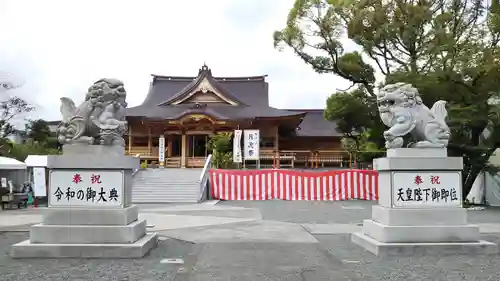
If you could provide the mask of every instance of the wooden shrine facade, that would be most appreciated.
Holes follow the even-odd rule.
[[[160,164],[169,167],[202,167],[209,152],[206,145],[210,135],[220,132],[232,132],[237,129],[260,129],[260,149],[261,167],[298,166],[314,167],[327,166],[341,166],[346,156],[340,149],[340,135],[336,130],[335,124],[324,119],[322,110],[287,110],[271,108],[268,104],[268,85],[264,76],[240,77],[213,77],[209,68],[204,64],[196,77],[160,76],[154,75],[148,95],[142,105],[126,109],[129,126],[126,151],[130,155],[140,155],[142,161],[154,166]],[[162,136],[165,140],[165,164],[159,161],[159,143]]]

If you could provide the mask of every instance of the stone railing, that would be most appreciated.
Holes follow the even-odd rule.
[[[209,184],[209,172],[212,166],[211,162],[212,158],[212,154],[209,154],[205,161],[204,167],[202,171],[199,179],[200,189],[199,202],[203,201],[204,198],[206,198],[206,191],[207,187]]]
[[[138,168],[134,170],[132,174],[132,177],[138,172],[140,168]],[[140,161],[140,154],[137,154],[133,157],[139,158]]]

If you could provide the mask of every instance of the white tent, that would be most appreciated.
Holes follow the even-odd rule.
[[[45,155],[30,155],[26,158],[25,162],[27,167],[46,167],[47,165],[47,156]]]
[[[26,169],[27,165],[26,164],[22,162],[12,158],[4,157],[0,156],[0,170],[22,170]]]
[[[467,198],[471,203],[480,204],[485,204],[491,206],[500,206],[500,173],[495,174],[485,173],[480,173],[476,179],[472,188]],[[497,149],[494,154],[490,157],[489,162],[494,165],[500,166],[500,149]]]
[[[33,188],[35,196],[40,197],[45,197],[47,194],[47,169],[46,171],[47,163],[47,155],[29,155],[25,161],[27,167],[31,168],[29,173],[30,179],[33,183]]]

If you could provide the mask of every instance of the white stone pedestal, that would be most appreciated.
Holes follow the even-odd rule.
[[[447,157],[446,149],[425,149],[401,148],[387,150],[387,157],[374,160],[374,167],[379,173],[379,205],[373,206],[372,213],[372,219],[364,221],[362,231],[352,235],[351,240],[374,254],[382,256],[391,255],[436,254],[498,254],[497,244],[480,240],[479,235],[479,226],[467,224],[467,211],[462,208],[461,179],[461,172],[463,167],[462,158],[458,157]]]
[[[48,157],[49,178],[49,206],[43,216],[43,222],[33,226],[30,230],[30,239],[19,243],[12,246],[11,253],[12,258],[141,258],[157,244],[157,235],[153,233],[146,233],[146,220],[138,220],[138,206],[131,205],[132,195],[132,171],[139,167],[139,159],[118,154],[119,147],[105,150],[103,146],[77,146],[69,148],[65,147],[63,155]]]

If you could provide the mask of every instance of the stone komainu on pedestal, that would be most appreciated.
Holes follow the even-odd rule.
[[[378,94],[379,113],[384,124],[390,127],[384,134],[387,149],[387,157],[374,159],[374,169],[378,171],[379,200],[372,210],[372,219],[364,220],[362,232],[352,234],[352,241],[377,255],[402,255],[425,254],[437,255],[448,254],[498,254],[497,244],[480,240],[479,227],[467,223],[467,210],[462,207],[462,177],[463,161],[461,157],[447,157],[447,147],[450,136],[450,131],[445,121],[447,114],[444,101],[438,101],[430,110],[423,104],[416,89],[408,84],[399,83],[385,86]],[[417,141],[408,148],[403,148],[403,137],[411,133]]]
[[[125,156],[123,135],[127,127],[124,111],[126,107],[126,93],[121,81],[114,79],[101,79],[90,87],[83,103],[77,108],[69,98],[62,98],[61,112],[63,116],[63,120],[58,129],[58,139],[63,145],[63,155],[49,155],[47,166],[49,170],[49,206],[43,216],[43,222],[32,227],[30,231],[30,239],[14,245],[11,251],[11,257],[18,258],[137,258],[143,256],[157,244],[157,233],[146,233],[146,220],[138,220],[138,206],[131,205],[132,195],[132,172],[140,166],[138,158]]]
[[[380,117],[383,123],[390,128],[384,132],[384,137],[386,141],[386,148],[399,148],[403,146],[403,137],[410,133],[418,142],[409,145],[410,147],[421,148],[426,148],[447,147],[450,137],[450,130],[445,121],[447,114],[445,106],[447,102],[442,100],[436,102],[431,109],[424,104],[416,88],[409,84],[401,83],[387,85],[377,93],[377,101]]]
[[[63,144],[95,144],[121,146],[125,145],[123,135],[127,129],[127,124],[124,111],[127,106],[126,99],[126,92],[121,81],[114,79],[101,79],[93,84],[89,89],[84,101],[80,106],[76,107],[74,102],[70,99],[66,97],[61,98],[61,107],[62,121],[57,130],[59,142]]]

